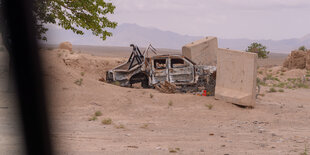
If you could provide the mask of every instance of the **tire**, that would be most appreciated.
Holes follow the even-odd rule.
[[[141,82],[142,89],[143,88],[149,88],[149,85],[147,80],[145,80]]]

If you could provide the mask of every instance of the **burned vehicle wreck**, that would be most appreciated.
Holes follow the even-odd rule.
[[[145,49],[143,54],[137,46],[132,44],[131,46],[133,49],[131,54],[127,62],[118,66],[106,72],[106,81],[110,83],[118,82],[120,86],[126,87],[130,87],[136,83],[141,83],[142,88],[153,88],[157,85],[163,82],[167,82],[171,83],[177,87],[179,91],[184,92],[193,92],[202,90],[206,90],[212,94],[210,95],[214,95],[216,72],[216,66],[211,66],[197,65],[192,61],[184,56],[180,55],[157,55],[156,51],[157,50],[150,45]],[[155,56],[150,57],[148,56],[150,51],[156,54]]]

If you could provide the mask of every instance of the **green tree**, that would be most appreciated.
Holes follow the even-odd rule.
[[[271,51],[267,51],[267,47],[259,43],[255,42],[253,43],[249,46],[247,47],[246,52],[250,52],[255,53],[258,55],[258,58],[262,58],[264,59],[269,57],[267,56],[270,52]]]
[[[36,19],[36,23],[35,27],[38,32],[38,39],[47,40],[45,33],[49,30],[46,28],[46,24],[56,24],[67,30],[70,30],[77,34],[83,35],[84,34],[83,30],[88,30],[92,31],[93,35],[99,36],[103,40],[105,40],[107,36],[112,36],[112,33],[107,31],[106,28],[115,28],[118,23],[110,21],[107,17],[108,14],[114,14],[115,6],[111,3],[106,2],[103,0],[35,0],[33,11],[34,16]],[[0,2],[0,9],[2,7]]]
[[[308,49],[304,46],[300,46],[298,49],[298,50],[305,51]]]
[[[67,30],[70,30],[77,34],[84,35],[83,29],[92,31],[93,35],[99,36],[103,40],[105,40],[107,36],[112,36],[112,33],[107,31],[105,28],[115,28],[118,23],[110,21],[107,17],[108,14],[114,14],[115,7],[112,3],[108,3],[103,0],[34,0],[33,10],[33,14],[36,20],[35,27],[37,31],[38,39],[47,40],[46,35],[48,28],[46,28],[46,24],[56,24]],[[5,0],[0,0],[0,32],[2,36],[5,47],[8,48],[10,47],[10,37],[6,30],[6,21],[3,16],[2,11],[6,6]],[[9,91],[12,90],[12,82],[9,82]],[[12,64],[10,60],[9,68],[12,68]]]

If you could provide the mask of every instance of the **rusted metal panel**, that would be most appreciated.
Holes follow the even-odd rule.
[[[179,68],[173,68],[169,69],[169,74],[170,82],[177,82],[175,83],[182,82],[186,82],[190,83],[194,82],[194,73],[193,75],[194,71],[193,66],[189,66],[191,67]]]

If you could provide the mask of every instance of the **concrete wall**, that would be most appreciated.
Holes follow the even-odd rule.
[[[257,66],[257,54],[238,51],[229,50],[225,49],[220,49],[220,47],[217,51],[217,72],[215,94],[215,98],[220,99],[232,103],[244,106],[253,106],[254,108],[256,97],[256,88]]]
[[[216,37],[207,37],[202,39],[185,45],[182,49],[182,54],[188,58],[192,60],[199,65],[210,65],[215,66],[217,60],[216,55],[218,47],[218,42]]]

